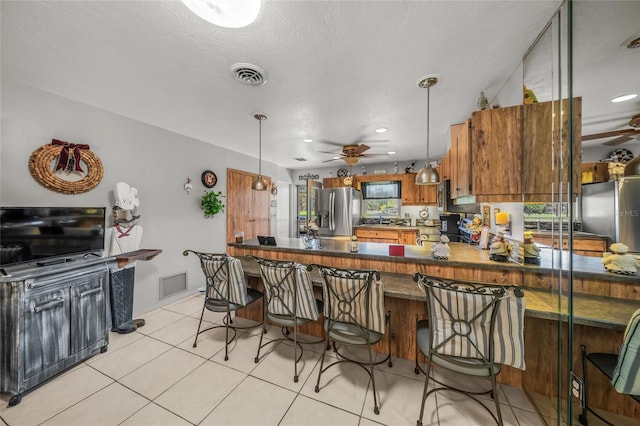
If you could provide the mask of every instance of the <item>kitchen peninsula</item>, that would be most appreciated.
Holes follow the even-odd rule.
[[[358,243],[358,253],[349,253],[347,241],[323,240],[321,249],[307,250],[299,239],[280,239],[277,246],[260,246],[256,240],[248,240],[243,244],[229,243],[228,254],[241,258],[250,286],[262,287],[257,263],[246,256],[294,260],[303,264],[313,263],[345,268],[378,269],[385,287],[385,309],[391,312],[392,353],[396,356],[412,360],[415,355],[415,318],[425,318],[427,313],[423,295],[410,277],[415,271],[444,278],[520,285],[525,288],[526,316],[524,328],[526,371],[503,366],[499,381],[521,387],[545,395],[554,396],[557,391],[553,379],[558,372],[554,346],[543,343],[558,341],[558,320],[566,328],[566,306],[558,306],[557,276],[559,268],[568,271],[569,256],[566,252],[544,247],[541,253],[541,265],[523,265],[513,262],[497,262],[489,260],[489,252],[464,243],[450,243],[451,253],[449,261],[440,261],[430,258],[428,248],[410,245],[404,246],[404,256],[389,256],[389,243]],[[574,290],[574,365],[579,366],[579,346],[584,343],[591,351],[616,352],[622,341],[624,329],[632,313],[640,307],[640,277],[619,275],[605,272],[599,258],[574,255],[572,259]],[[637,415],[631,403],[619,395],[594,393],[590,397],[596,405],[630,416]],[[302,332],[322,336],[322,325],[317,321],[302,328]],[[254,319],[260,319],[259,308],[246,308],[238,315]],[[315,270],[311,278],[320,291],[321,279]],[[379,352],[387,351],[384,342],[375,348]],[[601,383],[600,389],[606,389],[605,383]]]

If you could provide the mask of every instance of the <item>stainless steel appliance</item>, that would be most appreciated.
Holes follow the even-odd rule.
[[[628,176],[615,181],[583,185],[581,195],[582,229],[586,232],[607,236],[611,242],[621,242],[628,246],[631,252],[640,252],[640,176]]]
[[[319,228],[319,234],[325,236],[349,236],[353,235],[354,227],[359,224],[362,204],[360,191],[349,187],[342,188],[329,188],[319,190],[317,201],[317,219],[316,223]]]
[[[440,217],[441,226],[440,233],[442,235],[448,235],[450,242],[461,242],[461,237],[459,227],[461,217],[460,214],[441,214]]]

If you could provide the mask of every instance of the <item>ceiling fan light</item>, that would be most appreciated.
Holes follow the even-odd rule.
[[[359,162],[359,158],[357,157],[345,157],[344,160],[346,164],[352,166],[358,163]]]
[[[416,176],[415,183],[417,185],[429,185],[438,184],[440,179],[437,171],[428,164],[423,168],[419,170]]]
[[[268,183],[265,178],[261,175],[258,175],[253,181],[251,185],[251,189],[253,190],[262,191],[266,191],[268,188]]]

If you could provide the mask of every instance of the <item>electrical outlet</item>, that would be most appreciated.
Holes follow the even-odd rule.
[[[584,407],[584,385],[583,380],[579,377],[573,372],[571,372],[571,393],[574,399],[578,401],[581,407]]]

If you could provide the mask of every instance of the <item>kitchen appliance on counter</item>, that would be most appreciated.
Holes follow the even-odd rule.
[[[461,217],[460,214],[441,214],[440,217],[441,226],[440,229],[440,235],[445,235],[449,237],[450,242],[460,242],[461,238],[459,226]]]
[[[615,181],[582,185],[581,197],[582,231],[607,236],[610,243],[619,242],[628,246],[630,252],[636,253],[640,252],[640,176],[627,176]]]
[[[362,204],[360,191],[350,187],[341,187],[339,188],[332,188],[320,189],[316,200],[317,224],[320,236],[349,236],[353,235],[354,227],[359,224]]]

